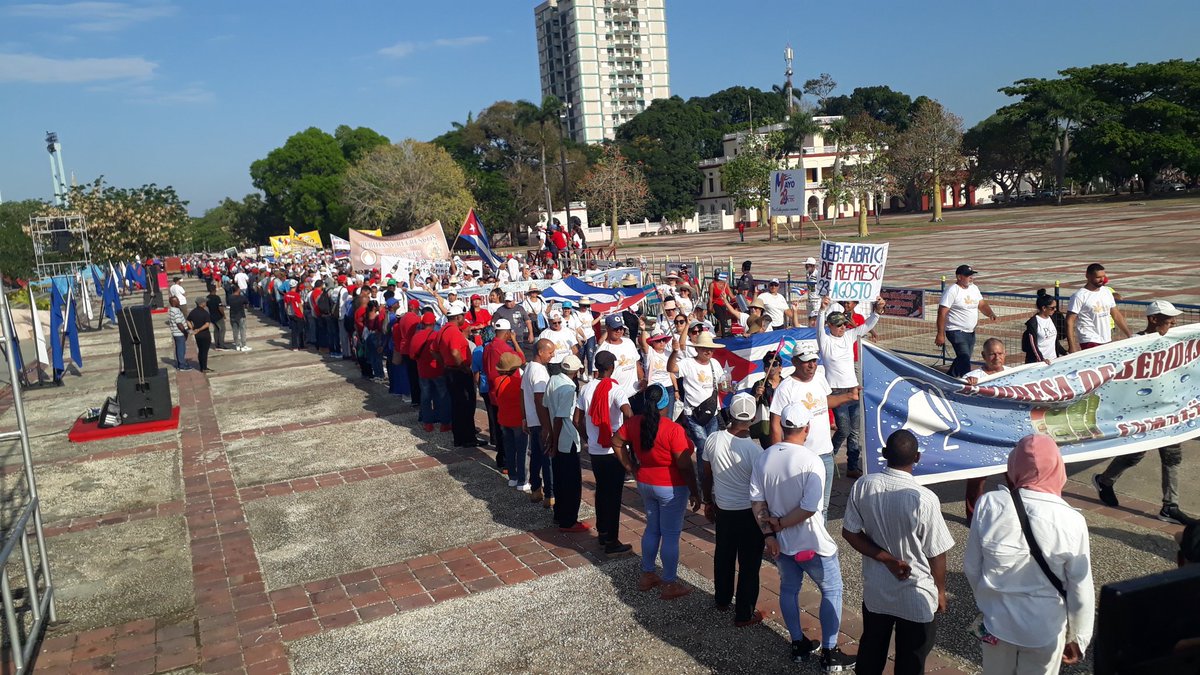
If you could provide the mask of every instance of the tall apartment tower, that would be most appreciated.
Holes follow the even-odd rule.
[[[646,108],[653,99],[670,97],[664,0],[545,0],[534,9],[538,47],[542,96],[553,95],[568,105],[567,132],[576,142],[593,143],[612,138],[616,128]]]

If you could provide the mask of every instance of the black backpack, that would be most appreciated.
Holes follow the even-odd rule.
[[[317,307],[322,316],[329,316],[333,314],[332,304],[329,291],[323,291],[317,300]]]

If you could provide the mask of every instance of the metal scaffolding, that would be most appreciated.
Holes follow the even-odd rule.
[[[0,277],[0,343],[6,355],[11,401],[18,427],[16,431],[0,432],[0,443],[19,441],[25,480],[25,494],[21,495],[15,486],[10,494],[5,495],[2,527],[3,547],[0,551],[0,596],[9,650],[17,674],[26,673],[48,625],[56,621],[54,586],[49,565],[31,453],[30,438],[25,414],[17,364],[13,351],[20,348],[11,332],[15,323],[10,320],[10,309],[3,282]],[[21,554],[23,575],[18,578],[18,586],[14,591],[9,572],[9,562],[18,546]],[[35,541],[37,552],[31,550],[31,536]]]

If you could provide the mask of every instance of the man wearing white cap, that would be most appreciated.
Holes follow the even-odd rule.
[[[616,366],[612,376],[627,398],[631,396],[637,391],[637,383],[645,378],[644,369],[636,344],[626,336],[626,325],[620,314],[610,314],[605,319],[606,336],[604,344],[598,348],[597,355],[606,352],[612,353],[616,360]]]
[[[806,661],[819,647],[821,668],[826,672],[839,672],[853,667],[856,658],[845,654],[837,647],[842,611],[842,581],[837,545],[825,529],[823,485],[827,484],[826,465],[805,445],[811,427],[827,426],[827,421],[804,401],[789,404],[772,416],[781,430],[781,439],[760,454],[753,466],[750,483],[751,508],[766,540],[767,553],[774,559],[780,575],[779,599],[780,611],[791,638],[791,657],[794,662]],[[804,636],[800,620],[799,592],[806,573],[821,591],[819,615],[822,635],[821,642]]]
[[[744,392],[734,395],[728,410],[733,421],[727,430],[719,430],[707,440],[703,488],[705,517],[716,523],[716,549],[714,555],[715,602],[718,608],[727,609],[735,595],[735,569],[737,574],[735,611],[733,619],[735,626],[742,627],[760,623],[765,616],[755,606],[759,592],[759,571],[761,567],[764,538],[751,508],[750,485],[752,469],[763,449],[761,445],[749,437],[749,430],[757,412],[757,402],[752,394]]]
[[[817,351],[805,348],[797,351],[792,357],[793,373],[779,385],[774,394],[770,408],[770,441],[777,444],[785,436],[782,421],[783,410],[793,404],[802,405],[813,414],[814,422],[807,434],[804,443],[823,463],[825,468],[824,509],[828,508],[834,470],[833,447],[829,421],[829,410],[849,402],[859,400],[859,391],[855,389],[835,396],[825,376],[823,368],[817,364],[818,356]]]
[[[1178,505],[1179,487],[1179,467],[1182,462],[1181,444],[1171,444],[1158,449],[1161,465],[1162,507],[1157,517],[1162,521],[1185,525],[1195,520],[1181,511]],[[1128,469],[1140,463],[1146,455],[1146,451],[1115,457],[1103,473],[1093,475],[1093,484],[1097,488],[1101,501],[1112,508],[1120,505],[1113,487],[1116,481]],[[1176,324],[1178,316],[1182,314],[1171,302],[1156,299],[1147,306],[1147,327],[1136,335],[1156,334],[1163,337]]]
[[[551,358],[549,371],[552,375],[558,371],[558,367],[568,355],[578,354],[578,337],[576,331],[564,326],[564,317],[562,311],[555,309],[550,312],[548,318],[549,326],[537,337],[548,340],[554,344],[554,354]]]
[[[551,426],[551,440],[550,451],[554,486],[557,497],[553,500],[547,500],[544,505],[552,503],[554,518],[561,532],[584,533],[591,528],[578,520],[582,486],[580,459],[580,436],[573,423],[574,410],[577,402],[577,376],[583,365],[576,355],[570,354],[565,357],[560,364],[559,372],[551,377],[543,399],[549,415]]]
[[[756,299],[760,299],[770,323],[766,330],[771,330],[783,328],[785,324],[785,313],[788,309],[788,303],[786,297],[779,292],[781,282],[776,278],[772,278],[768,284],[767,292],[758,295]]]

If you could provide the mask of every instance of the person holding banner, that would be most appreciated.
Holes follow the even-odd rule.
[[[1157,516],[1159,520],[1170,523],[1186,525],[1196,520],[1181,511],[1178,505],[1179,489],[1179,467],[1182,462],[1182,449],[1180,444],[1170,444],[1158,449],[1161,466],[1162,507]],[[1119,501],[1113,488],[1115,483],[1125,471],[1140,463],[1148,453],[1144,451],[1115,457],[1104,471],[1093,476],[1093,483],[1102,502],[1111,507],[1119,507]],[[1137,335],[1157,334],[1164,337],[1176,323],[1177,317],[1182,314],[1171,302],[1156,299],[1147,306],[1147,327]]]
[[[1113,323],[1128,337],[1132,336],[1124,317],[1117,307],[1113,291],[1107,286],[1108,280],[1105,269],[1100,263],[1093,263],[1086,268],[1086,284],[1072,295],[1068,308],[1067,319],[1067,327],[1069,350],[1072,353],[1111,342]]]
[[[973,277],[977,272],[968,265],[962,264],[955,271],[956,283],[944,290],[939,304],[935,345],[943,348],[948,341],[956,354],[948,373],[952,377],[961,378],[971,369],[970,362],[975,343],[975,334],[979,313],[983,312],[993,322],[999,318],[983,297],[980,290],[973,282]]]
[[[832,395],[842,395],[855,390],[859,387],[859,380],[855,367],[857,342],[872,331],[882,313],[885,304],[882,298],[876,298],[870,316],[859,326],[854,326],[851,318],[844,312],[828,312],[831,305],[830,299],[826,296],[822,301],[822,310],[818,315],[818,325],[816,331],[818,348]],[[855,400],[833,409],[837,428],[832,438],[832,450],[835,454],[844,440],[846,444],[847,477],[854,479],[863,476],[860,464],[861,450],[860,428],[861,424],[861,405]]]

